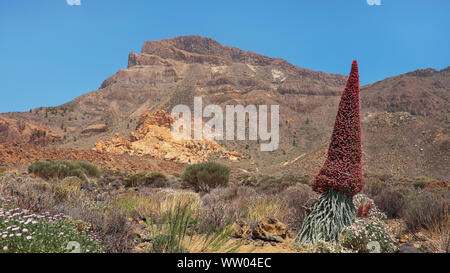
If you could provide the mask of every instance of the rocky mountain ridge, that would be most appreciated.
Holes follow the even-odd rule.
[[[192,107],[194,96],[202,96],[204,106],[208,104],[227,105],[271,105],[275,104],[280,106],[280,148],[274,152],[260,152],[258,143],[254,141],[218,141],[219,145],[230,151],[245,151],[245,159],[233,164],[240,168],[257,172],[316,172],[312,166],[320,166],[325,158],[320,153],[328,144],[340,97],[346,81],[346,76],[314,71],[294,66],[286,61],[222,45],[212,39],[198,36],[184,36],[144,43],[141,53],[131,52],[128,56],[128,67],[119,71],[104,81],[98,90],[92,91],[58,107],[38,108],[25,113],[4,113],[1,117],[40,125],[62,136],[57,148],[92,149],[98,141],[112,140],[116,135],[127,136],[139,126],[139,119],[144,112],[154,113],[159,110],[169,112],[176,104],[184,104]],[[365,171],[398,175],[421,175],[448,179],[449,169],[449,121],[450,67],[439,71],[431,69],[418,70],[361,87],[362,136],[364,156],[363,163]]]

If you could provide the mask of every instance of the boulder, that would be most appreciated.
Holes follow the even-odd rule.
[[[239,238],[247,238],[251,237],[252,233],[252,231],[250,227],[246,222],[245,220],[237,220],[234,224],[233,222],[232,228],[234,232],[234,237]]]
[[[398,253],[421,253],[423,252],[419,249],[408,243],[406,243],[402,245],[398,248]]]
[[[259,239],[263,240],[268,241],[282,242],[286,237],[288,232],[286,224],[283,223],[274,217],[267,217],[259,221],[257,225],[253,230],[252,234],[255,239]]]

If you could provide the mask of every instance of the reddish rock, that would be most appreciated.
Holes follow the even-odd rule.
[[[82,134],[102,133],[109,131],[109,127],[105,124],[93,124],[95,125],[91,125],[86,128],[82,130]]]
[[[0,143],[30,143],[42,145],[45,145],[58,142],[61,140],[61,136],[50,130],[40,125],[33,124],[29,122],[22,120],[13,119],[2,116],[0,116]]]

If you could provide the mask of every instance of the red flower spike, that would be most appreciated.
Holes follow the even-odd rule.
[[[372,203],[368,203],[365,205],[362,203],[361,203],[358,208],[357,211],[357,216],[361,218],[367,217],[367,216],[369,213],[372,205],[370,204]]]
[[[331,190],[347,193],[350,197],[361,191],[365,183],[362,176],[361,155],[362,157],[361,144],[361,130],[360,107],[360,89],[359,82],[358,65],[355,59],[352,64],[351,72],[341,98],[337,115],[328,151],[328,156],[322,168],[311,184],[314,191],[321,193]]]

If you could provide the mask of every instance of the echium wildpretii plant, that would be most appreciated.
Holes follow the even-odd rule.
[[[313,204],[311,212],[307,217],[304,222],[301,230],[297,236],[296,242],[302,242],[322,240],[329,241],[337,241],[342,228],[352,224],[356,214],[356,210],[352,201],[353,196],[362,190],[364,183],[362,175],[361,160],[361,132],[360,109],[360,93],[358,67],[356,59],[352,64],[351,72],[342,95],[328,151],[328,156],[323,166],[315,178],[312,182],[312,186],[313,190],[321,194],[319,200]]]

